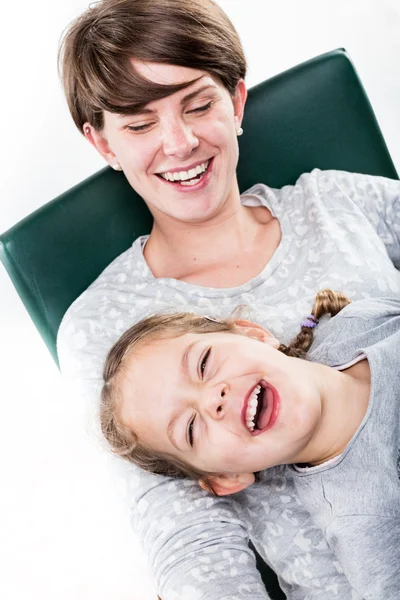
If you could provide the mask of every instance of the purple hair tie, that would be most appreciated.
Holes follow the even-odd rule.
[[[305,318],[305,319],[301,324],[302,327],[313,328],[318,324],[318,319],[317,319],[312,315],[310,315]]]

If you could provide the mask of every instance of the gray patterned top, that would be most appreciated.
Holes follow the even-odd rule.
[[[300,320],[308,314],[316,292],[325,287],[343,291],[352,299],[373,296],[400,296],[400,182],[383,178],[332,171],[315,170],[301,176],[295,185],[276,190],[259,183],[242,196],[243,205],[266,206],[280,222],[282,239],[272,258],[258,276],[238,288],[212,289],[168,278],[155,278],[148,268],[142,252],[146,238],[141,238],[110,264],[95,282],[69,308],[59,329],[58,351],[62,372],[73,381],[95,415],[104,358],[110,347],[129,326],[150,313],[170,309],[225,316],[238,304],[247,304],[252,310],[252,318],[269,329],[284,343],[298,331]],[[313,526],[297,495],[288,469],[276,468],[264,473],[260,483],[235,496],[222,498],[211,497],[189,481],[176,481],[145,473],[121,460],[113,459],[113,467],[131,509],[132,523],[148,555],[159,593],[164,600],[264,600],[268,597],[255,567],[254,557],[247,545],[249,536],[261,555],[279,575],[282,587],[290,599],[355,598],[319,530]]]

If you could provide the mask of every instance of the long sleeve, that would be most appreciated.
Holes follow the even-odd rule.
[[[193,482],[174,480],[145,473],[133,466],[120,464],[118,469],[125,483],[126,499],[130,504],[132,524],[140,539],[148,556],[159,594],[163,600],[265,600],[269,598],[256,567],[254,555],[248,545],[248,533],[244,522],[239,519],[231,499],[215,497],[203,491]]]

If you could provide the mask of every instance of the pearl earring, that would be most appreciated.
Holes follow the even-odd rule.
[[[119,163],[115,163],[112,167],[115,171],[122,171],[122,168]]]
[[[243,130],[242,127],[238,127],[237,131],[236,129],[237,136],[241,136],[243,134]]]

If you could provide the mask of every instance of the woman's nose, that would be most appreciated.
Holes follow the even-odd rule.
[[[179,158],[187,158],[199,144],[199,141],[189,126],[183,122],[175,121],[174,122],[165,127],[163,133],[163,139],[164,153],[168,156],[176,156]]]

